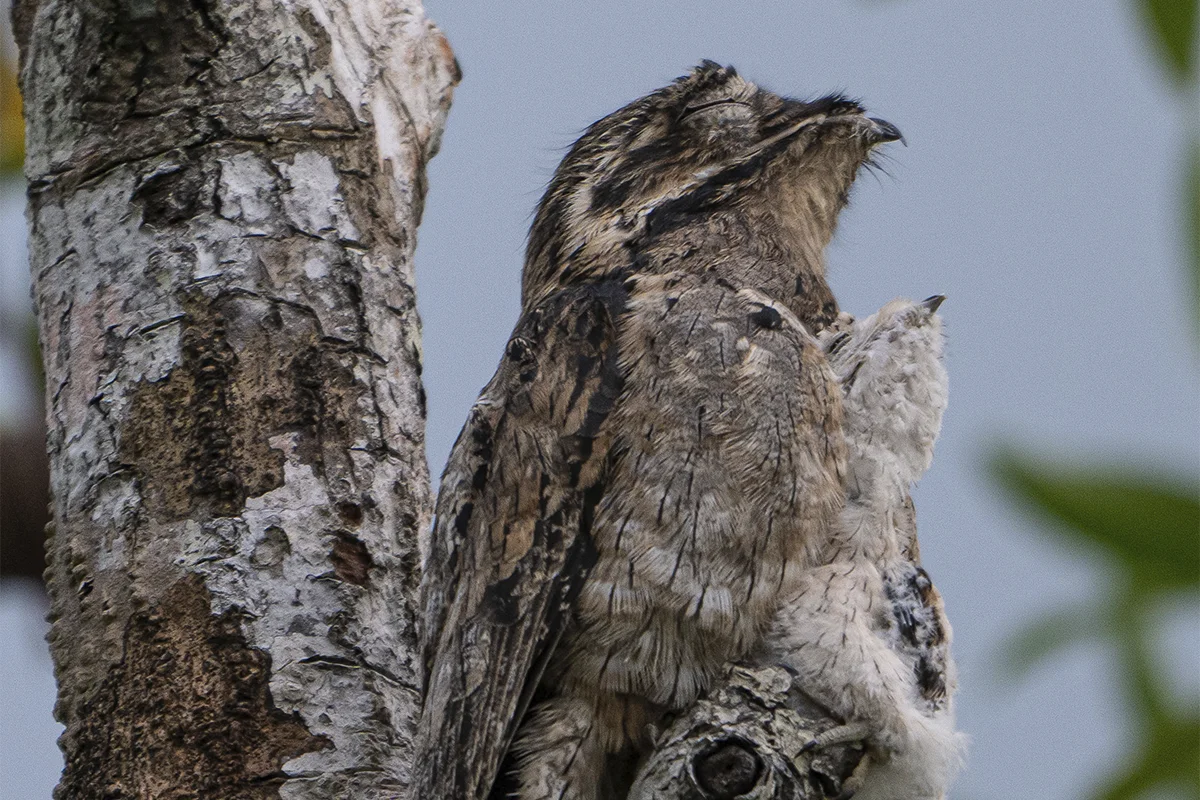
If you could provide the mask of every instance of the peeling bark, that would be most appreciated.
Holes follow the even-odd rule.
[[[421,678],[416,658],[413,596],[419,570],[418,537],[430,507],[412,256],[424,192],[424,167],[436,147],[458,71],[448,45],[414,0],[173,1],[157,0],[24,0],[14,8],[27,120],[30,252],[45,367],[54,522],[47,575],[66,767],[56,797],[395,797],[404,790]]]

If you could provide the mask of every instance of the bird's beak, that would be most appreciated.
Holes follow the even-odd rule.
[[[929,313],[937,312],[937,310],[946,298],[944,295],[934,295],[924,300],[920,305],[927,309]]]
[[[875,143],[882,143],[898,141],[906,145],[905,139],[899,129],[891,123],[878,118],[866,118],[866,121],[869,125],[869,134]]]
[[[782,140],[795,136],[805,129],[815,126],[851,125],[872,146],[888,142],[899,141],[906,144],[902,134],[893,124],[881,119],[867,117],[859,112],[850,114],[820,115],[802,118],[754,146],[751,152],[757,152]]]

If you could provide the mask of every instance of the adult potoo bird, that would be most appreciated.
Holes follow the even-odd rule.
[[[956,681],[950,653],[950,629],[940,597],[920,563],[914,511],[908,491],[930,465],[948,395],[940,321],[935,312],[943,298],[938,295],[918,304],[898,299],[840,331],[829,329],[820,336],[844,391],[844,427],[847,449],[847,502],[819,558],[822,563],[797,580],[766,640],[768,662],[786,665],[796,676],[797,685],[848,723],[821,736],[818,744],[864,740],[870,748],[855,800],[934,800],[941,798],[959,763],[962,743],[955,729],[951,701]]]
[[[522,798],[597,798],[621,791],[622,771],[645,744],[647,724],[692,702],[727,664],[757,648],[779,606],[825,542],[845,498],[841,392],[815,337],[839,312],[824,277],[824,251],[856,175],[877,145],[899,138],[897,130],[840,95],[807,102],[779,97],[739,77],[735,71],[706,61],[687,75],[593,124],[564,157],[538,209],[525,260],[522,313],[499,368],[470,414],[443,474],[423,591],[428,678],[414,774],[416,797],[474,799],[510,790]]]

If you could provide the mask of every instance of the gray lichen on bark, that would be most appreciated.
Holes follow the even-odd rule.
[[[427,161],[435,151],[457,72],[449,47],[415,1],[187,2],[132,0],[24,0],[14,8],[27,120],[30,254],[45,364],[55,532],[48,546],[55,657],[66,768],[57,797],[395,796],[407,781],[408,740],[420,702],[412,595],[419,571],[418,536],[429,507],[420,347],[412,258]]]

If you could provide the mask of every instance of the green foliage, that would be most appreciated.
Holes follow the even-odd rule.
[[[1162,59],[1174,78],[1183,83],[1191,82],[1195,76],[1196,28],[1198,0],[1141,0],[1141,7]]]
[[[1181,789],[1193,798],[1200,795],[1200,709],[1174,709],[1150,649],[1156,611],[1164,597],[1182,594],[1200,599],[1200,492],[1175,478],[1145,475],[1115,468],[1101,470],[1038,462],[1003,450],[992,461],[993,472],[999,481],[1031,510],[1056,523],[1048,529],[1068,542],[1094,547],[1108,556],[1121,577],[1111,593],[1083,605],[1051,613],[1012,637],[1007,648],[1007,669],[1019,674],[1080,640],[1099,639],[1116,655],[1131,704],[1143,733],[1125,767],[1113,775],[1095,796],[1097,800],[1134,800],[1155,789]]]
[[[1181,595],[1200,601],[1200,487],[1195,479],[1143,474],[1124,468],[1099,469],[1039,462],[1003,449],[992,458],[992,472],[1018,501],[1055,524],[1047,529],[1071,544],[1094,547],[1107,556],[1120,578],[1107,594],[1081,606],[1050,613],[1011,638],[1006,655],[1009,672],[1019,674],[1080,640],[1098,639],[1116,656],[1125,692],[1142,736],[1130,743],[1130,759],[1114,771],[1093,796],[1095,800],[1136,800],[1154,791],[1181,792],[1187,797],[1200,798],[1200,707],[1176,708],[1166,693],[1166,683],[1152,654],[1154,623],[1164,597]],[[1141,9],[1167,73],[1180,89],[1183,105],[1194,107],[1197,88],[1197,16],[1200,0],[1140,0]],[[1200,113],[1186,114],[1191,129],[1183,198],[1188,245],[1188,269],[1196,329],[1200,333]]]
[[[1032,669],[1068,647],[1090,639],[1107,629],[1108,617],[1092,603],[1072,608],[1050,612],[1010,637],[1004,649],[1001,665],[1004,672],[1015,679],[1026,678]]]
[[[1085,470],[1063,465],[1037,465],[1012,453],[1001,453],[993,463],[999,480],[1016,495],[1063,524],[1062,533],[1069,538],[1096,543],[1117,558],[1131,577],[1131,590],[1147,594],[1200,587],[1200,504],[1197,500],[1197,487],[1185,487],[1172,477],[1145,476],[1116,470]]]
[[[1189,275],[1192,292],[1192,305],[1196,323],[1196,331],[1200,334],[1200,109],[1195,101],[1200,87],[1200,70],[1197,63],[1200,0],[1140,0],[1143,16],[1164,66],[1177,86],[1182,89],[1183,102],[1189,107],[1185,118],[1190,119],[1191,134],[1186,157],[1187,165],[1184,177],[1184,222],[1188,237]]]
[[[1115,624],[1110,629],[1110,644],[1120,656],[1123,668],[1130,682],[1135,708],[1140,713],[1143,732],[1139,748],[1134,751],[1132,761],[1119,773],[1111,777],[1098,796],[1098,800],[1134,800],[1154,790],[1177,789],[1192,797],[1200,797],[1200,708],[1174,709],[1162,690],[1163,682],[1156,673],[1154,660],[1151,656],[1148,632],[1153,630],[1153,609],[1150,604],[1131,598],[1123,598],[1113,605],[1111,617]]]
[[[1154,722],[1143,736],[1141,750],[1135,753],[1132,761],[1120,774],[1109,781],[1096,796],[1098,800],[1135,800],[1154,790],[1176,790],[1192,798],[1200,794],[1200,721],[1196,714],[1180,719],[1166,719]]]

